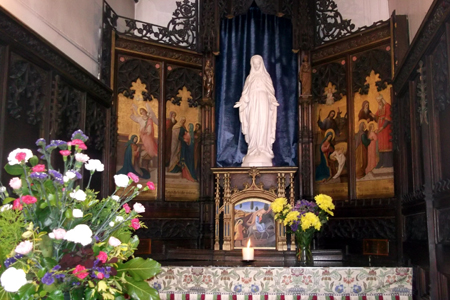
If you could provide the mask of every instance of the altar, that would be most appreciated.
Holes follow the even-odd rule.
[[[351,300],[356,299],[375,300],[412,300],[412,268],[394,267],[275,267],[267,266],[261,267],[249,265],[223,266],[208,265],[202,266],[195,263],[190,266],[163,266],[160,273],[149,281],[150,285],[159,291],[161,300],[190,300],[194,299],[201,300],[301,300],[305,299],[318,300]]]

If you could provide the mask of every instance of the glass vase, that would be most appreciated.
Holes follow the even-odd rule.
[[[311,246],[313,238],[313,234],[304,232],[295,232],[296,253],[297,261],[300,265],[308,266],[312,266],[313,264],[313,258],[311,248]]]

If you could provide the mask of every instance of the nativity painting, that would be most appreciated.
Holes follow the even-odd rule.
[[[234,209],[234,249],[245,248],[249,239],[252,247],[262,249],[275,249],[276,243],[275,225],[273,212],[270,207],[271,202],[257,198],[250,198],[235,204]]]

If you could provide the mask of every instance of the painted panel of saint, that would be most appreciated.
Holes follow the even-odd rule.
[[[274,249],[276,245],[275,224],[273,211],[271,210],[269,201],[256,198],[251,198],[237,203],[234,208],[234,248],[245,248],[250,238],[252,247],[262,249]]]
[[[185,86],[176,97],[182,98],[179,106],[167,100],[166,113],[165,149],[165,163],[166,181],[165,198],[169,201],[194,201],[198,200],[200,194],[199,189],[201,144],[202,133],[201,116],[201,111],[199,107],[189,107],[188,99],[192,96]]]
[[[157,157],[158,159],[158,129],[159,123],[157,114],[158,112],[158,100],[153,98],[149,101],[143,99],[142,94],[147,92],[146,85],[138,78],[132,85],[130,90],[134,90],[133,100],[121,94],[118,95],[118,136],[119,134],[117,155],[116,174],[124,174],[133,173],[139,177],[139,184],[145,185],[146,181],[152,181],[157,189],[158,168]],[[137,198],[143,200],[156,200],[157,190],[154,190],[141,193]]]
[[[380,80],[378,75],[373,70],[367,78],[367,83],[369,87],[367,95],[363,95],[356,93],[354,98],[355,116],[355,134],[354,138],[355,148],[356,178],[356,190],[358,198],[391,197],[394,196],[394,179],[392,143],[392,133],[391,102],[390,94],[391,84],[384,89],[379,91],[376,84]]]
[[[315,134],[315,193],[323,193],[331,195],[335,199],[346,199],[348,195],[347,151],[348,127],[346,96],[339,97],[339,100],[335,99],[336,88],[330,81],[327,86],[323,88],[323,101],[317,105],[317,119]]]

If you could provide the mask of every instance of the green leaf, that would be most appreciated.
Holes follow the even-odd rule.
[[[8,174],[16,176],[19,176],[23,174],[24,172],[23,168],[22,166],[18,164],[14,165],[6,164],[4,168]]]
[[[84,289],[82,288],[78,288],[74,289],[70,291],[71,297],[71,299],[83,299]]]
[[[60,290],[56,290],[52,291],[48,296],[48,299],[55,300],[64,300],[64,293]]]
[[[47,271],[46,268],[42,268],[37,272],[38,278],[42,279],[41,278],[46,274]]]
[[[12,299],[10,293],[6,292],[0,284],[0,300],[10,300]]]
[[[161,265],[157,262],[151,259],[144,260],[141,256],[136,258],[132,259],[127,262],[123,264],[119,264],[117,270],[120,277],[124,272],[132,276],[134,280],[139,281],[146,280],[154,276],[160,272]]]
[[[5,198],[3,201],[3,205],[11,202],[15,200],[15,198],[9,197]]]
[[[27,283],[29,284],[26,284],[19,289],[18,292],[14,294],[14,298],[17,299],[24,300],[31,299],[36,291],[36,286],[31,283]]]
[[[48,235],[44,235],[43,237],[42,235],[42,240],[39,242],[41,251],[42,251],[42,255],[47,258],[49,258],[53,256],[53,243],[52,239],[50,239]]]
[[[32,166],[36,166],[38,164],[39,160],[37,156],[34,156],[30,158],[29,162],[31,165]]]
[[[54,259],[50,257],[45,257],[41,262],[43,266],[44,267],[48,270],[50,270],[55,266],[57,265],[57,261]]]
[[[160,300],[159,294],[157,290],[151,287],[150,286],[147,281],[136,281],[129,277],[126,277],[127,283],[125,283],[126,291],[127,294],[130,295],[132,299],[139,300],[145,299],[152,300]]]

